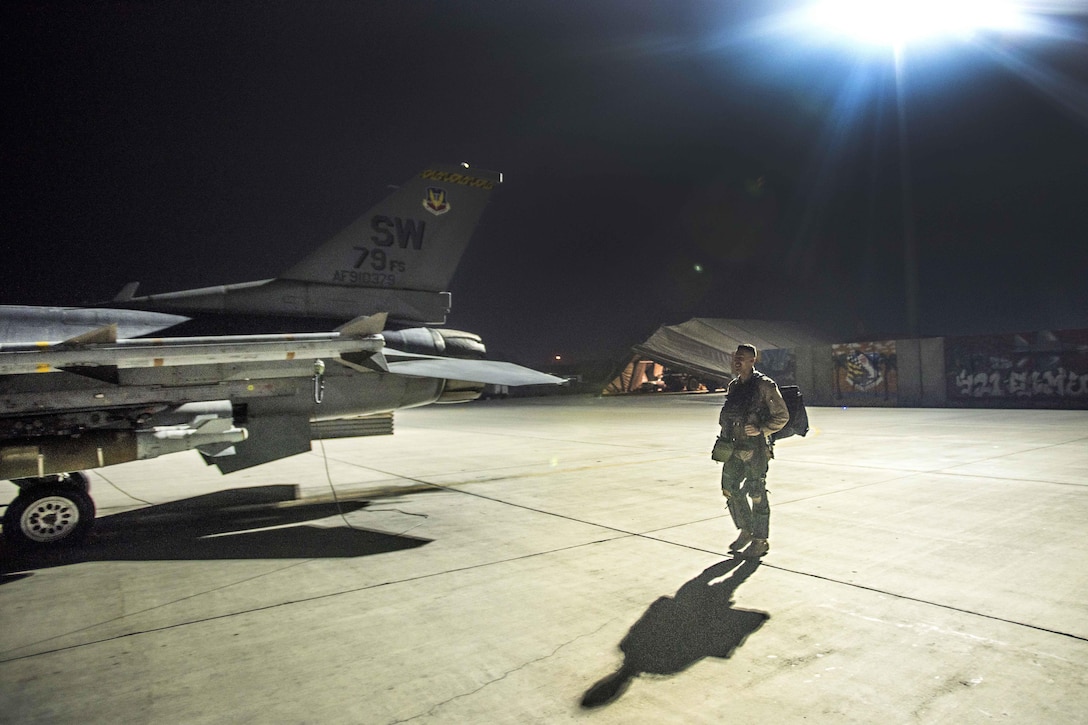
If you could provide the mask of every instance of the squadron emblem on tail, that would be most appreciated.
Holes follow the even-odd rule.
[[[437,216],[447,213],[451,208],[446,196],[445,190],[437,187],[428,187],[426,191],[426,196],[423,202],[423,207],[428,211]]]

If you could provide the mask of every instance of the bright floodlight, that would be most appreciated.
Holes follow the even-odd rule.
[[[848,36],[863,43],[899,47],[909,42],[951,36],[968,37],[977,30],[990,29],[1008,30],[1021,27],[1024,18],[1015,3],[1002,0],[822,0],[809,7],[810,19],[814,24],[832,32]]]

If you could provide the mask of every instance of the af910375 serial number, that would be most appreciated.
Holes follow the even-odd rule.
[[[380,272],[364,272],[353,270],[336,270],[333,274],[332,282],[340,284],[346,284],[368,286],[387,286],[391,287],[396,285],[396,274]]]

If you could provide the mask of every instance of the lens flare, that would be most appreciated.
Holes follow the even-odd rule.
[[[897,47],[913,42],[946,37],[971,38],[978,30],[1015,30],[1023,27],[1024,16],[1014,3],[997,0],[823,0],[808,7],[808,19],[814,26],[867,44]]]

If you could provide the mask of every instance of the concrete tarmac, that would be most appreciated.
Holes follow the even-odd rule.
[[[606,399],[558,397],[437,406],[398,413],[395,436],[315,442],[314,452],[223,477],[190,452],[91,472],[99,517],[93,538],[81,549],[25,557],[4,554],[0,594],[0,721],[24,723],[561,723],[732,722],[797,723],[1084,723],[1088,707],[1088,411],[810,409],[812,433],[780,442],[770,471],[771,551],[759,562],[731,559],[726,548],[735,535],[718,488],[719,465],[708,458],[722,395],[662,395]]]

